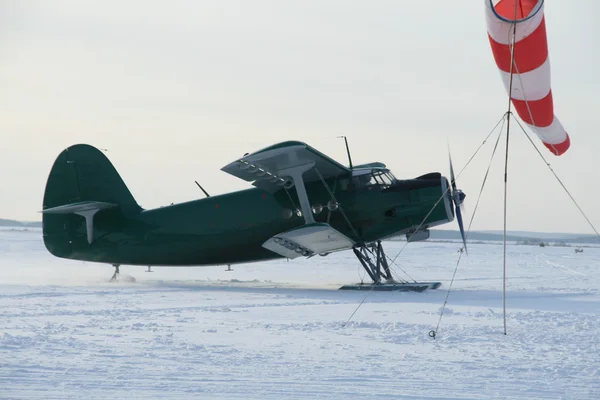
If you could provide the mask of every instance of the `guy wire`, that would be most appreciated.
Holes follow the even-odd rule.
[[[586,220],[597,236],[600,237],[600,234],[591,221],[584,212],[568,189],[567,189],[565,185],[555,172],[551,165],[545,158],[539,150],[520,122],[515,118],[515,120],[521,129],[525,134],[527,138],[543,161],[547,166],[562,187],[568,195],[575,205],[579,211]]]
[[[466,235],[466,239],[467,238],[471,228],[476,213],[480,202],[481,198],[489,173],[500,139],[502,135],[502,131],[504,127],[504,123],[503,123],[494,146],[492,154],[485,174],[482,183],[478,197],[467,229]],[[436,336],[439,329],[444,311],[447,304],[452,287],[462,256],[463,252],[460,252],[446,295],[444,303],[441,309],[440,314],[435,330],[429,331],[429,336],[435,339]]]
[[[421,228],[429,216],[437,206],[444,198],[450,189],[450,185],[446,190],[439,198],[421,222],[407,240],[396,256],[392,259],[391,263],[395,265],[395,261],[405,248],[414,234]],[[500,124],[500,123],[504,121],[505,115],[502,116],[502,117],[488,134],[464,166],[455,177],[455,182],[458,178],[464,171],[485,144],[489,138]]]

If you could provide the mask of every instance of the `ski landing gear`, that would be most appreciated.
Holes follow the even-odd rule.
[[[115,269],[114,273],[111,278],[110,281],[113,282],[117,280],[120,273],[119,269],[120,265],[121,264],[113,264],[113,266]]]
[[[120,275],[120,264],[114,264],[112,265],[115,269],[115,270],[110,280],[110,282],[116,282],[122,280],[125,282],[127,282],[131,283],[136,282],[135,278],[131,276],[126,274],[122,277]],[[153,272],[151,271],[145,271],[148,272]]]
[[[361,283],[341,286],[340,290],[364,290],[387,291],[414,291],[421,292],[427,289],[437,289],[441,284],[441,282],[410,282],[403,280],[396,281],[393,277],[388,264],[386,256],[381,245],[381,240],[367,245],[356,246],[352,250],[362,265],[373,282],[371,283]]]

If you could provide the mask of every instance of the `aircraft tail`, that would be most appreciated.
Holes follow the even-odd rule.
[[[117,225],[121,225],[125,216],[142,210],[111,163],[101,151],[89,145],[79,144],[70,147],[61,152],[54,163],[49,175],[45,190],[43,204],[43,232],[45,245],[50,252],[56,256],[69,258],[75,247],[83,245],[89,246],[93,244],[98,233],[119,230]]]

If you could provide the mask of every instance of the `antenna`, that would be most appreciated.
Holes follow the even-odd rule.
[[[346,136],[338,136],[338,138],[343,138],[345,142],[345,146],[347,151],[347,154],[349,162],[349,167],[352,171],[353,167],[350,152],[348,143],[347,138]]]
[[[195,180],[196,185],[201,189],[206,196],[206,197],[210,197],[210,196],[200,184],[196,181]]]

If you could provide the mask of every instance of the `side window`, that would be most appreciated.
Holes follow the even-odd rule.
[[[355,186],[358,188],[363,188],[372,184],[372,175],[370,174],[362,174],[355,176],[353,180],[354,180]]]
[[[358,171],[356,172],[355,172],[352,178],[352,182],[354,190],[363,190],[370,184],[371,174],[365,171]]]
[[[352,179],[353,186],[355,190],[359,190],[382,189],[386,188],[392,185],[393,180],[387,172],[383,170],[364,170],[360,171],[356,171]]]
[[[350,179],[344,178],[346,179],[340,179],[339,182],[339,186],[340,190],[345,191],[347,191],[349,187],[349,183]]]

